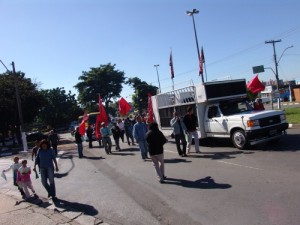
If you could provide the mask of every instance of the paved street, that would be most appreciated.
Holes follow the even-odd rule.
[[[165,164],[167,179],[165,184],[161,184],[157,181],[152,163],[142,161],[137,146],[129,146],[125,143],[121,143],[122,152],[113,151],[113,155],[106,155],[103,148],[99,148],[94,141],[95,148],[89,149],[85,146],[85,156],[82,160],[77,157],[74,143],[70,143],[71,138],[69,134],[62,135],[64,144],[64,149],[60,151],[59,163],[60,171],[56,176],[57,194],[59,198],[80,209],[87,214],[101,219],[110,224],[169,224],[238,225],[242,224],[281,225],[289,225],[300,224],[299,208],[300,204],[300,193],[299,188],[300,182],[299,169],[300,146],[299,142],[300,134],[300,129],[288,129],[288,134],[277,143],[263,144],[244,151],[234,148],[229,141],[212,139],[201,143],[201,154],[192,153],[186,158],[182,158],[177,155],[175,145],[171,139],[165,146]],[[33,179],[33,184],[40,196],[47,196],[39,180]],[[10,157],[0,158],[1,169],[9,163]],[[6,188],[13,188],[10,183],[5,183],[2,179],[0,185],[1,189]]]

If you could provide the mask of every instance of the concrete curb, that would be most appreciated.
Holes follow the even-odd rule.
[[[300,124],[289,124],[289,128],[300,128]]]

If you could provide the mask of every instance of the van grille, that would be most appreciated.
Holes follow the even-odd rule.
[[[260,126],[263,127],[269,126],[273,125],[278,124],[281,122],[280,117],[280,115],[278,115],[274,116],[265,118],[259,119]]]

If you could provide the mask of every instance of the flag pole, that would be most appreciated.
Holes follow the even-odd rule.
[[[207,75],[206,64],[204,60],[204,65],[205,75],[205,79],[207,83]]]

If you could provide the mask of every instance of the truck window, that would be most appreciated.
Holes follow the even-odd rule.
[[[208,113],[208,118],[210,119],[214,117],[219,117],[220,115],[218,109],[218,107],[216,106],[211,106],[210,108],[209,106]]]

